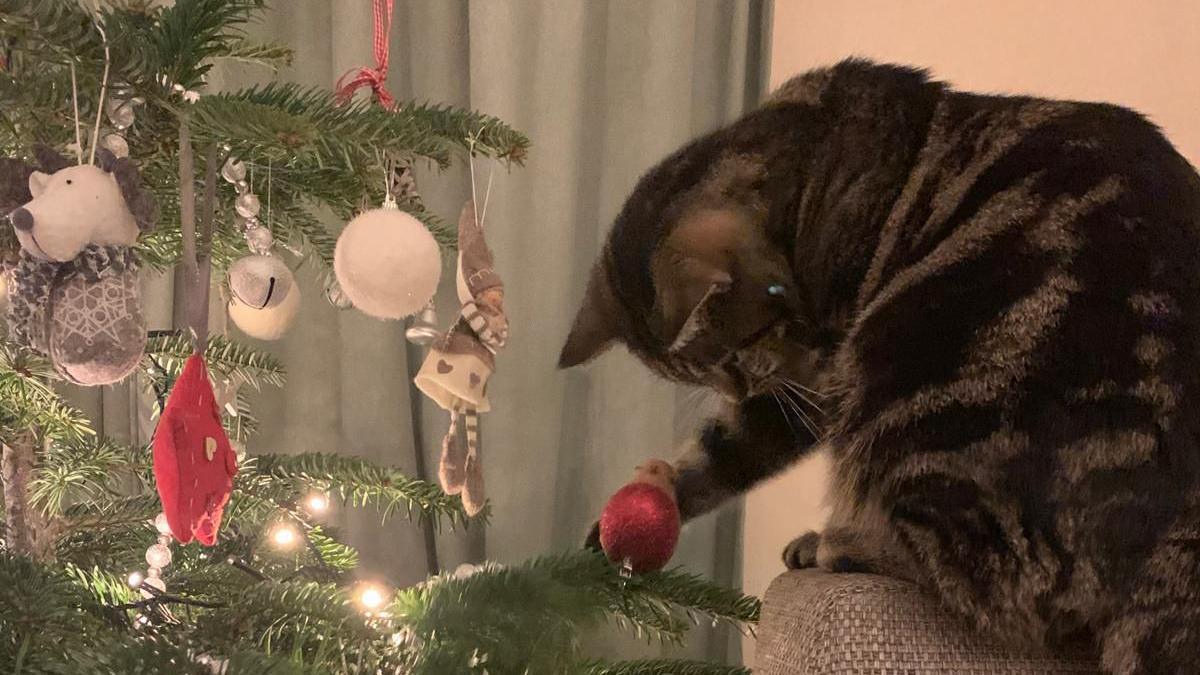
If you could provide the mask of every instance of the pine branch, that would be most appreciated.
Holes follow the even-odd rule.
[[[63,568],[65,573],[76,585],[87,593],[97,603],[105,605],[116,605],[122,603],[131,602],[138,597],[138,593],[130,587],[127,579],[103,570],[98,566],[87,569],[67,563]]]
[[[332,584],[304,583],[263,583],[247,587],[237,596],[237,602],[220,611],[206,613],[197,620],[196,633],[205,637],[215,649],[256,647],[266,654],[290,654],[302,662],[316,663],[345,658],[352,664],[360,659],[371,666],[359,672],[375,672],[377,668],[397,667],[398,650],[390,644],[385,634],[368,623],[353,607],[346,591]]]
[[[68,442],[79,442],[95,433],[89,421],[83,413],[61,399],[48,382],[59,379],[48,359],[8,341],[0,340],[0,432],[23,432],[36,428],[47,437]]]
[[[337,571],[344,572],[350,571],[358,566],[358,553],[354,548],[335,540],[318,527],[314,527],[305,534],[318,552],[323,564]]]
[[[44,452],[31,487],[31,495],[34,505],[50,516],[61,514],[66,503],[94,498],[110,490],[113,479],[148,469],[149,452],[144,448],[134,448],[103,437],[74,444],[54,443]]]
[[[69,658],[63,653],[62,644],[86,643],[96,634],[105,630],[93,611],[79,611],[84,608],[95,609],[88,593],[66,574],[37,564],[27,558],[0,552],[0,663],[12,664],[13,670],[29,672],[68,672]]]
[[[429,128],[408,117],[387,112],[367,102],[337,105],[329,90],[275,83],[239,91],[206,96],[192,107],[197,138],[206,142],[229,142],[237,156],[273,159],[283,169],[287,162],[303,166],[311,164],[332,171],[350,170],[372,163],[378,151],[428,157],[445,167],[450,161],[444,139],[429,133]]]
[[[257,455],[253,471],[261,478],[269,479],[259,488],[276,494],[280,501],[287,501],[289,493],[293,498],[315,488],[335,493],[354,506],[373,506],[381,512],[385,521],[403,507],[410,518],[415,514],[439,522],[444,518],[453,526],[486,518],[486,512],[472,519],[467,516],[458,497],[446,495],[437,485],[409,477],[396,469],[381,467],[357,458],[318,453],[295,455]]]
[[[429,647],[417,672],[437,672],[437,668],[464,668],[465,660],[477,652],[486,655],[487,668],[495,672],[520,672],[518,665],[535,663],[537,672],[561,672],[579,656],[579,632],[608,618],[649,637],[668,642],[680,642],[690,625],[679,615],[699,613],[740,624],[757,619],[758,601],[718,587],[700,577],[677,570],[625,580],[599,553],[585,551],[539,558],[514,567],[486,568],[465,579],[443,578],[398,593],[391,613]]]
[[[521,166],[528,153],[530,142],[528,138],[495,119],[476,113],[465,113],[444,105],[428,103],[406,103],[397,108],[396,113],[417,120],[435,134],[473,153],[505,160]]]
[[[217,57],[223,59],[237,61],[263,66],[275,70],[292,64],[294,52],[290,47],[273,41],[255,42],[242,39],[229,42],[224,51]]]
[[[282,386],[285,380],[284,368],[277,358],[266,352],[257,350],[232,341],[224,337],[215,335],[210,337],[204,357],[213,380],[220,378],[258,388],[262,385]],[[146,357],[141,367],[147,376],[161,380],[163,376],[160,367],[168,374],[172,381],[182,372],[184,362],[192,353],[191,341],[181,332],[154,332],[146,343]]]
[[[629,581],[629,589],[702,614],[710,618],[738,625],[757,623],[762,604],[756,597],[744,595],[736,590],[716,585],[698,575],[678,568],[636,576]]]

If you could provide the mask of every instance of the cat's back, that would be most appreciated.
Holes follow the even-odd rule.
[[[1065,401],[1091,387],[1150,390],[1155,378],[1173,392],[1168,399],[1193,405],[1200,366],[1200,177],[1154,124],[1133,110],[1110,104],[963,92],[943,88],[921,146],[883,228],[858,297],[858,318],[842,348],[856,420],[901,428],[925,415],[964,404],[1009,405],[1035,385],[1051,399]],[[1179,412],[1155,403],[1153,416],[1162,420]]]

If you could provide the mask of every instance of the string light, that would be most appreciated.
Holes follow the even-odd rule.
[[[305,498],[304,503],[307,510],[313,514],[320,514],[325,512],[329,506],[329,497],[323,492],[313,492]]]
[[[372,612],[382,607],[387,601],[388,597],[388,593],[387,589],[380,585],[372,583],[363,583],[359,588],[357,595],[357,601],[361,608],[368,612]]]
[[[127,581],[129,586],[135,589],[140,588],[145,577],[142,572],[135,570],[128,575]]]
[[[280,523],[273,527],[269,534],[270,540],[277,548],[284,549],[291,548],[299,538],[299,534],[295,527],[289,523]]]

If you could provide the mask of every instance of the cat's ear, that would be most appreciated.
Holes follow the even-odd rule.
[[[558,366],[563,369],[580,365],[594,358],[607,350],[618,337],[616,330],[618,319],[616,302],[601,261],[598,261],[592,271],[585,296],[570,333],[561,351]]]
[[[703,353],[715,349],[720,352],[719,346],[713,342],[713,328],[717,302],[732,289],[731,278],[726,277],[712,282],[707,291],[695,306],[683,323],[669,349],[670,353],[675,356],[684,356],[704,362],[711,354]]]

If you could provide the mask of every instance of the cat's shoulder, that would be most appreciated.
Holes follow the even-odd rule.
[[[913,89],[940,89],[945,85],[930,78],[928,71],[921,68],[889,63],[879,63],[862,57],[850,57],[831,66],[814,69],[791,78],[778,87],[767,99],[767,103],[789,103],[817,105],[832,95],[877,96]]]

